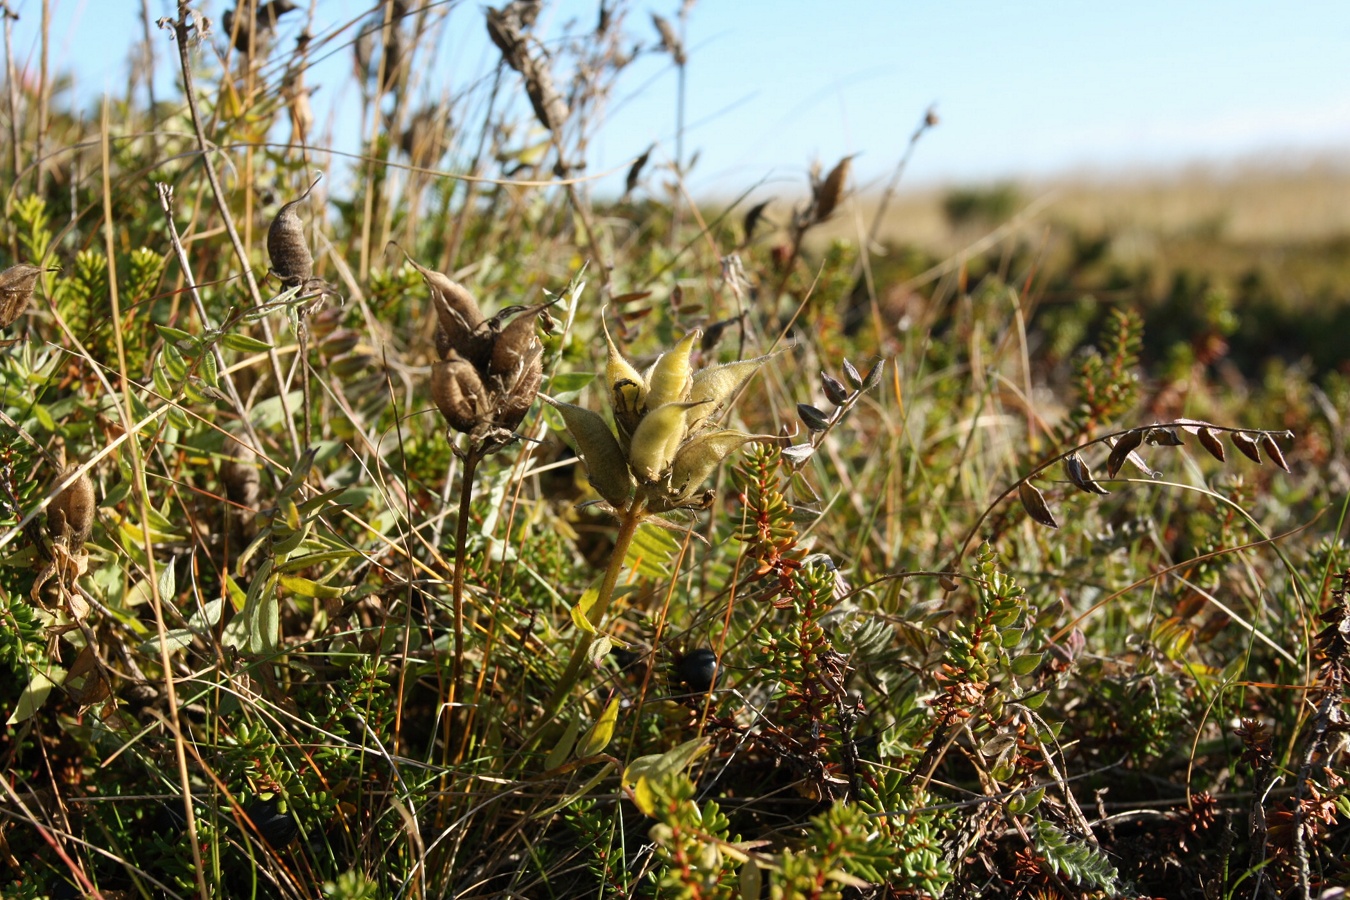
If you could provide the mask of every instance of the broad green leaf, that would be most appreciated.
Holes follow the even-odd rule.
[[[35,669],[31,671],[28,684],[21,694],[15,708],[6,721],[6,725],[13,725],[26,720],[36,713],[46,701],[53,686],[57,684],[64,677],[64,671],[59,669],[49,670],[51,675],[57,675],[55,680],[48,673]]]
[[[568,759],[575,745],[580,729],[580,719],[570,719],[558,741],[546,757],[544,765],[545,771],[551,771],[563,765]]]
[[[335,587],[327,585],[305,578],[280,573],[278,577],[282,587],[291,592],[300,596],[317,599],[335,599],[341,597],[349,591],[350,587]]]
[[[229,349],[241,352],[261,352],[270,349],[271,345],[263,341],[237,333],[230,333],[222,336],[222,344]]]
[[[608,745],[612,739],[617,721],[619,706],[619,699],[617,696],[610,700],[599,719],[595,722],[582,739],[577,748],[577,758],[586,758],[602,752]]]
[[[658,781],[665,777],[681,771],[701,755],[708,747],[707,739],[702,737],[689,740],[675,747],[663,754],[655,754],[640,757],[632,761],[624,771],[622,781],[624,785],[635,784],[643,778],[647,778]]]

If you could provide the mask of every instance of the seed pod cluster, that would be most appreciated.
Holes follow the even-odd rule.
[[[502,53],[503,60],[524,79],[527,95],[538,120],[543,126],[555,133],[561,129],[569,114],[568,106],[553,83],[548,57],[527,39],[526,32],[537,17],[541,4],[536,0],[513,0],[500,10],[488,8],[485,13],[489,37]]]
[[[431,395],[451,429],[484,441],[493,450],[514,440],[514,433],[535,399],[542,377],[542,345],[535,332],[535,320],[549,303],[528,307],[509,307],[490,319],[483,315],[474,296],[462,285],[444,275],[409,260],[423,277],[429,289],[437,317],[435,344],[439,361],[432,366]]]
[[[84,472],[53,498],[48,507],[47,529],[50,536],[54,541],[62,542],[71,552],[82,549],[92,530],[97,503],[93,483],[88,473]],[[53,486],[64,481],[78,469],[79,465],[72,465],[63,470],[53,482]]]
[[[266,242],[272,271],[287,288],[304,285],[313,278],[313,258],[305,237],[303,224],[295,210],[296,206],[307,198],[319,179],[316,179],[299,197],[283,205],[269,227]]]
[[[21,315],[31,300],[34,288],[38,278],[45,269],[41,267],[24,264],[18,264],[0,272],[0,328],[8,327]]]

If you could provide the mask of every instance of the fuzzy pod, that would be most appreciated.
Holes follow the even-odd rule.
[[[538,314],[549,304],[541,304],[522,310],[496,335],[488,368],[489,373],[495,375],[507,375],[538,359],[542,351],[542,346],[536,334],[535,325]]]
[[[451,357],[432,366],[431,387],[433,399],[451,428],[457,431],[468,433],[483,423],[489,406],[484,388],[476,370],[468,361],[452,352]]]
[[[319,179],[316,179],[299,197],[283,205],[269,227],[266,242],[272,271],[287,288],[301,286],[313,277],[313,257],[304,236],[304,226],[295,210],[296,206],[306,200]]]
[[[92,480],[86,470],[53,498],[48,507],[47,531],[54,540],[65,540],[68,548],[74,550],[81,549],[92,531],[97,503]],[[78,469],[79,465],[72,465],[63,470],[52,485],[60,484]]]
[[[0,273],[0,328],[8,327],[21,315],[30,302],[38,277],[44,272],[44,268],[25,264],[18,264],[7,269]]]
[[[737,430],[707,431],[684,442],[675,455],[670,467],[670,490],[666,496],[652,502],[651,507],[655,512],[664,512],[690,503],[699,489],[721,462],[734,451],[746,443],[757,440],[772,440],[772,436],[748,434]]]
[[[701,330],[695,329],[687,333],[673,349],[661,355],[653,365],[647,377],[647,408],[651,410],[668,403],[688,401],[692,380],[690,358],[693,348],[702,336]]]
[[[602,327],[608,350],[605,374],[605,381],[610,394],[609,399],[616,423],[625,438],[629,438],[640,420],[645,402],[647,390],[645,379],[619,352],[609,332],[602,313]]]
[[[689,403],[669,403],[648,411],[634,432],[630,443],[629,463],[633,473],[640,482],[650,484],[658,482],[668,473],[678,450],[688,434],[686,420],[687,411],[699,404]]]
[[[631,498],[635,487],[635,483],[622,450],[605,420],[598,414],[590,410],[540,395],[561,414],[578,452],[587,469],[590,483],[603,498],[616,508],[624,508]]]
[[[532,361],[528,361],[516,372],[506,377],[510,382],[497,397],[497,407],[493,423],[507,430],[513,431],[520,425],[535,399],[542,381],[541,349],[536,351]]]

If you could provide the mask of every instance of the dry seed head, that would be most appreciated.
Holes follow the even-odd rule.
[[[48,507],[47,529],[50,536],[56,540],[64,540],[68,549],[74,550],[81,549],[91,533],[97,504],[92,480],[86,470],[54,497]],[[71,465],[62,471],[52,485],[60,484],[78,469],[79,465]]]
[[[313,258],[304,235],[304,226],[295,210],[296,206],[307,198],[320,179],[316,178],[299,197],[283,205],[269,227],[266,244],[273,271],[287,288],[304,284],[313,277]]]
[[[832,215],[843,195],[851,165],[852,156],[846,156],[831,170],[824,180],[814,185],[814,222],[818,223],[823,222]]]
[[[37,279],[45,268],[24,264],[17,264],[0,273],[0,328],[7,327],[14,322],[25,309],[30,302]]]
[[[433,399],[452,429],[467,433],[471,432],[484,421],[484,415],[488,409],[488,402],[480,377],[472,364],[453,351],[449,358],[435,364],[432,369],[431,387]]]

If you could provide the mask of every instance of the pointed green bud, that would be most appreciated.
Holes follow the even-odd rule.
[[[688,401],[690,387],[692,382],[690,360],[692,349],[701,336],[701,330],[695,329],[687,333],[673,349],[660,356],[653,366],[648,380],[646,404],[649,411],[666,404]]]
[[[621,354],[612,340],[602,311],[601,322],[608,349],[605,378],[610,395],[610,403],[615,416],[616,423],[625,437],[631,436],[641,417],[646,393],[646,383],[642,376]]]
[[[761,366],[776,355],[776,353],[756,358],[705,368],[694,374],[690,392],[690,401],[709,403],[695,414],[690,415],[689,429],[696,431],[704,422],[717,416],[731,397],[742,388]]]
[[[600,415],[584,408],[557,401],[541,393],[540,397],[560,412],[575,443],[578,452],[587,467],[590,483],[605,500],[617,509],[625,508],[636,485],[618,443],[608,425]]]
[[[658,482],[669,468],[687,433],[686,412],[699,404],[683,403],[668,403],[647,412],[632,435],[629,453],[629,466],[639,481],[646,483]]]

